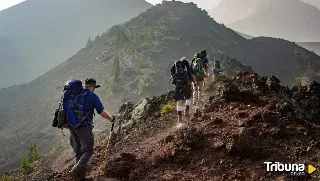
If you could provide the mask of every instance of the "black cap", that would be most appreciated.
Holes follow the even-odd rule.
[[[92,78],[88,78],[86,79],[85,80],[85,86],[92,86],[96,88],[102,87],[100,85],[96,85],[96,80]]]

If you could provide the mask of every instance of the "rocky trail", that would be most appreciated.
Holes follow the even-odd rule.
[[[132,103],[126,103],[119,108],[119,118],[122,122],[122,130],[115,130],[103,177],[99,180],[124,180],[128,181],[149,180],[174,181],[178,180],[187,181],[244,180],[300,180],[320,180],[320,175],[318,170],[311,174],[305,172],[297,173],[301,176],[293,175],[289,172],[267,172],[266,162],[295,163],[309,165],[320,168],[319,156],[320,144],[319,107],[320,103],[319,84],[315,82],[307,87],[295,87],[291,89],[279,85],[279,80],[275,77],[261,77],[256,74],[242,73],[233,78],[213,83],[207,86],[202,100],[203,104],[193,113],[190,120],[185,122],[184,126],[178,127],[175,110],[165,115],[160,114],[162,105],[170,103],[174,105],[172,98],[172,91],[157,97],[143,100],[136,104]],[[97,145],[95,149],[95,153],[91,160],[87,180],[98,180],[97,170],[102,163],[105,149],[105,145]],[[43,171],[32,180],[72,181],[68,173],[71,167],[61,172],[50,172]]]

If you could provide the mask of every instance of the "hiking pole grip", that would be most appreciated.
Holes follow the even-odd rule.
[[[112,122],[111,131],[112,132],[113,131],[115,122]]]
[[[111,132],[112,132],[114,128],[115,120],[116,117],[114,115],[112,121]]]

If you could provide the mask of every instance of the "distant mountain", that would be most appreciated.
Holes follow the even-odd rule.
[[[309,50],[309,51],[313,51],[314,52],[318,55],[320,55],[320,42],[298,42],[297,44]]]
[[[253,36],[242,33],[237,32],[240,33],[238,34],[247,39],[253,39],[254,37]]]
[[[90,35],[93,40],[99,34],[103,33],[108,28],[115,24],[124,22],[153,6],[143,0],[123,0],[119,1],[115,0],[67,0],[27,0],[22,3],[0,12],[0,61],[1,65],[0,72],[0,88],[17,84],[29,82],[65,60],[79,49],[84,46]]]
[[[259,3],[255,12],[249,16],[241,20],[239,20],[233,23],[227,24],[227,26],[237,31],[254,36],[266,36],[286,39],[291,41],[302,42],[309,42],[320,41],[320,20],[320,12],[317,8],[306,3],[304,3],[299,0],[266,0]]]
[[[243,19],[247,17],[251,14],[255,12],[257,6],[260,0],[221,0],[219,4],[214,8],[210,10],[208,10],[209,15],[214,18],[217,22],[221,23],[222,22],[225,24],[233,23],[234,22]]]
[[[318,0],[300,0],[303,2],[307,3],[316,7],[320,10],[320,1]]]
[[[151,8],[123,24],[113,26],[103,34],[88,43],[73,56],[36,79],[27,84],[0,89],[0,144],[2,148],[0,154],[0,172],[19,166],[20,156],[25,153],[30,142],[34,140],[45,153],[51,150],[55,142],[63,142],[67,143],[68,137],[58,137],[62,135],[59,129],[52,129],[51,124],[54,111],[57,107],[65,82],[70,79],[75,78],[83,80],[88,77],[94,77],[103,86],[96,90],[108,112],[114,110],[122,103],[128,101],[136,101],[143,97],[148,97],[165,92],[174,86],[169,83],[170,77],[168,70],[175,60],[185,57],[192,58],[195,53],[202,49],[207,49],[209,59],[220,58],[224,60],[223,66],[226,70],[227,75],[232,76],[241,71],[255,71],[262,75],[276,75],[286,85],[294,85],[297,77],[304,77],[306,71],[313,73],[306,75],[311,79],[317,79],[320,68],[320,57],[293,43],[286,40],[263,37],[247,40],[232,30],[214,21],[208,16],[206,11],[199,9],[195,4],[169,1]],[[96,115],[95,128],[105,130],[105,126],[100,126],[107,121],[100,122],[100,116]]]

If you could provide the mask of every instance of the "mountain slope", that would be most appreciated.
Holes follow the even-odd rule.
[[[301,0],[301,1],[309,4],[316,7],[320,10],[320,1],[316,0]]]
[[[238,34],[247,39],[253,39],[254,37],[253,36],[242,33],[240,33]]]
[[[8,145],[1,154],[0,164],[2,171],[19,164],[19,157],[26,149],[31,140],[35,141],[44,151],[50,150],[54,142],[62,140],[67,142],[66,138],[56,137],[60,130],[51,128],[52,115],[61,95],[64,83],[71,78],[77,78],[83,80],[88,77],[94,77],[103,86],[96,91],[107,109],[115,110],[121,102],[129,100],[134,101],[146,96],[152,96],[166,91],[173,86],[169,83],[170,77],[168,69],[174,61],[184,56],[192,58],[194,53],[202,49],[207,49],[209,59],[220,58],[225,60],[223,66],[228,70],[227,75],[232,76],[241,71],[250,71],[249,65],[256,71],[264,75],[278,75],[285,85],[294,84],[296,76],[302,76],[306,70],[319,71],[320,57],[290,42],[282,40],[267,38],[255,38],[251,40],[247,40],[231,30],[215,22],[208,16],[206,11],[200,9],[191,3],[173,2],[169,1],[149,9],[145,12],[125,23],[114,26],[83,48],[76,54],[64,62],[28,84],[14,86],[0,90],[0,112],[5,115],[0,118],[3,133],[7,136],[0,140],[0,145]],[[102,124],[101,119],[97,116],[97,123],[102,125],[95,125],[95,129],[104,129],[106,125]],[[120,67],[121,71],[117,72],[113,67]],[[317,78],[315,74],[310,74],[310,78]]]
[[[298,45],[310,51],[316,53],[314,54],[320,55],[320,42],[296,42],[297,44]],[[247,39],[252,39],[256,37],[253,37],[253,36],[238,32],[238,34]]]
[[[247,17],[251,14],[255,12],[258,4],[261,0],[221,0],[219,4],[214,8],[210,10],[208,10],[209,15],[214,18],[218,23],[222,22],[225,24],[233,23],[234,22],[243,19]]]
[[[76,54],[64,62],[33,81],[27,84],[5,88],[0,90],[0,111],[3,116],[0,117],[1,132],[4,137],[1,137],[0,142],[6,146],[0,154],[0,170],[3,171],[16,167],[19,163],[20,155],[24,153],[31,141],[36,142],[44,152],[50,151],[55,143],[64,138],[58,129],[52,129],[50,125],[53,116],[53,112],[60,98],[64,83],[71,78],[78,78],[83,80],[88,77],[94,77],[99,82],[103,84],[103,88],[101,88],[96,91],[108,110],[114,110],[125,99],[129,99],[133,100],[141,94],[147,95],[148,91],[152,95],[168,89],[170,76],[167,74],[167,79],[163,79],[166,67],[172,64],[173,60],[179,59],[183,56],[191,57],[200,47],[190,47],[188,54],[186,54],[184,49],[171,52],[171,38],[168,30],[158,33],[164,33],[161,37],[157,37],[157,46],[152,46],[142,38],[149,32],[147,25],[139,28],[140,18],[147,20],[146,17],[141,15],[127,23],[126,25],[132,24],[126,31],[135,34],[135,40],[143,42],[139,46],[135,41],[135,46],[132,44],[124,46],[122,44],[123,32],[121,28],[123,25],[115,26],[105,33],[91,41]],[[114,85],[110,80],[112,71],[112,67],[116,57],[120,57],[122,70],[121,73],[122,81],[127,83],[123,91],[115,90],[120,94],[115,93],[110,95],[110,89]],[[149,90],[143,90],[148,85],[149,73],[155,78],[151,81],[156,82],[156,86]],[[226,60],[229,66],[235,65],[235,69],[240,70],[249,70],[245,67],[241,68],[237,62]],[[164,51],[159,54],[167,55],[163,60],[153,55],[160,51]],[[97,121],[102,126],[96,126],[95,129],[100,129],[106,126],[97,116]],[[166,12],[171,10],[167,7],[159,6],[160,11]],[[170,28],[170,19],[168,24],[162,24],[164,29]],[[130,30],[130,27],[138,28],[134,32]],[[195,10],[196,5],[192,5],[192,10]],[[190,43],[195,40],[190,39]],[[178,7],[183,8],[180,4]],[[147,56],[142,55],[143,52]]]
[[[0,54],[1,64],[6,66],[1,66],[0,71],[0,88],[7,86],[29,82],[62,62],[77,51],[84,46],[89,36],[94,37],[113,25],[124,22],[153,6],[143,0],[124,0],[120,1],[112,0],[107,0],[103,1],[97,0],[88,1],[84,0],[73,0],[69,1],[59,0],[50,0],[46,1],[38,0],[27,0],[22,3],[0,12],[0,47],[5,47],[9,45],[11,48],[4,54]]]
[[[320,114],[320,97],[319,93],[320,85],[316,82],[310,87],[296,87],[289,89],[280,85],[276,77],[261,77],[256,74],[242,73],[231,79],[217,82],[206,87],[202,100],[204,104],[198,107],[189,120],[185,118],[183,125],[176,122],[177,116],[174,109],[170,110],[165,114],[160,113],[162,105],[175,105],[172,99],[173,91],[153,98],[146,98],[135,104],[131,102],[122,105],[119,109],[119,118],[117,123],[123,123],[113,134],[106,162],[104,160],[105,145],[101,144],[95,147],[95,153],[90,161],[87,180],[133,181],[146,180],[174,181],[179,180],[197,181],[218,180],[241,180],[245,181],[258,180],[264,181],[275,180],[285,180],[314,181],[319,180],[320,176],[319,170],[311,174],[306,173],[307,168],[301,172],[275,172],[271,174],[267,170],[267,165],[263,162],[279,162],[283,164],[303,164],[305,168],[310,164],[317,168],[320,168],[319,157],[320,122],[318,118]],[[39,173],[31,180],[66,181],[72,180],[68,172],[73,167],[73,162],[64,165],[65,169],[61,172],[54,172],[48,163],[52,162],[53,157],[48,157],[44,164],[39,164],[37,168]],[[97,179],[98,169],[104,166],[101,179]]]
[[[244,19],[228,24],[228,27],[240,32],[254,36],[260,36],[277,37],[285,39],[292,41],[303,42],[312,42],[320,40],[320,36],[318,32],[320,31],[320,25],[319,21],[320,15],[320,11],[316,8],[306,3],[304,3],[299,0],[267,0],[260,3],[255,13],[251,15]]]
[[[318,55],[320,55],[320,42],[298,42],[297,44],[309,50],[309,51],[313,51]]]

